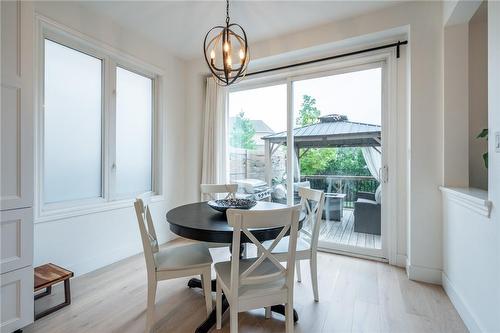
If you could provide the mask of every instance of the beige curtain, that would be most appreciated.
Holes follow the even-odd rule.
[[[206,97],[204,115],[203,156],[202,165],[202,175],[201,182],[204,184],[214,184],[223,183],[227,182],[226,171],[227,160],[226,147],[227,102],[227,89],[216,84],[214,78],[207,78],[206,89]]]

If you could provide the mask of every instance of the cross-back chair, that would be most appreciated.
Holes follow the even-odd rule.
[[[317,265],[317,251],[320,229],[325,198],[324,192],[317,190],[302,187],[298,190],[301,201],[300,203],[306,216],[303,222],[303,226],[310,225],[310,228],[302,228],[299,233],[299,237],[297,241],[296,265],[297,279],[301,283],[301,260],[310,260],[310,269],[314,300],[319,301]],[[285,260],[287,256],[287,251],[289,244],[287,236],[279,243],[273,251],[280,260]],[[266,315],[270,316],[270,311],[266,309]]]
[[[236,193],[238,189],[238,184],[201,184],[200,186],[201,194],[204,196],[209,198],[209,200],[214,200],[218,199],[217,194],[226,194],[225,199],[234,198]]]
[[[203,200],[207,199],[210,200],[217,200],[219,195],[224,195],[225,193],[224,199],[234,198],[236,193],[238,189],[238,184],[200,184],[200,188]],[[213,248],[228,247],[230,244],[220,243],[206,243],[209,248]]]
[[[154,309],[157,285],[158,281],[182,277],[186,277],[196,275],[201,275],[206,305],[207,315],[212,311],[211,278],[211,269],[212,259],[206,245],[202,243],[195,244],[181,245],[168,244],[164,247],[160,248],[158,242],[149,206],[145,204],[144,199],[137,198],[134,205],[141,236],[146,264],[148,284],[147,309],[146,332],[151,331],[154,325]]]
[[[293,285],[294,265],[282,265],[283,261],[290,263],[295,262],[296,245],[298,230],[298,224],[300,212],[300,205],[280,209],[270,210],[241,210],[229,209],[227,213],[228,223],[233,227],[232,256],[230,261],[216,263],[214,266],[217,278],[216,289],[216,313],[217,329],[221,328],[221,317],[222,291],[226,297],[230,307],[230,333],[238,333],[238,312],[280,304],[285,304],[286,328],[287,333],[293,332]],[[250,228],[277,228],[283,227],[280,233],[267,248],[250,232]],[[239,259],[239,249],[243,237],[259,248],[260,255],[256,258],[244,259]],[[278,259],[272,251],[283,238],[289,232],[289,247],[285,258]]]

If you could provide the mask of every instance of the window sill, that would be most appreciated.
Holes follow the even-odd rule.
[[[489,218],[490,216],[492,206],[492,202],[488,200],[488,192],[484,190],[473,188],[468,188],[448,187],[440,186],[440,190],[441,190],[444,196],[448,197],[448,199],[463,206],[464,207],[481,215],[485,216]]]
[[[135,200],[136,199],[132,198],[130,199],[126,199],[89,205],[84,205],[61,209],[55,209],[47,211],[42,211],[34,218],[34,223],[43,223],[86,215],[104,212],[114,210],[133,207]],[[163,195],[155,195],[150,198],[150,203],[156,203],[164,200]]]

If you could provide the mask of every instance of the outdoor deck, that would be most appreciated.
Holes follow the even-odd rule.
[[[354,232],[354,217],[353,210],[344,208],[342,221],[331,221],[323,220],[320,229],[320,241],[326,241],[344,245],[356,246],[371,249],[381,249],[381,236],[377,235]],[[306,226],[304,227],[310,229]]]

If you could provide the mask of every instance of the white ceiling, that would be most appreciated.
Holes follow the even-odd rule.
[[[80,4],[90,10],[110,18],[121,26],[132,29],[150,40],[159,44],[177,56],[190,59],[201,55],[203,49],[202,45],[205,34],[213,26],[223,24],[225,20],[225,1],[219,1],[85,1]],[[348,18],[393,5],[402,1],[230,1],[230,13],[231,21],[241,24],[246,31],[250,45],[254,42],[263,40],[337,20]]]

